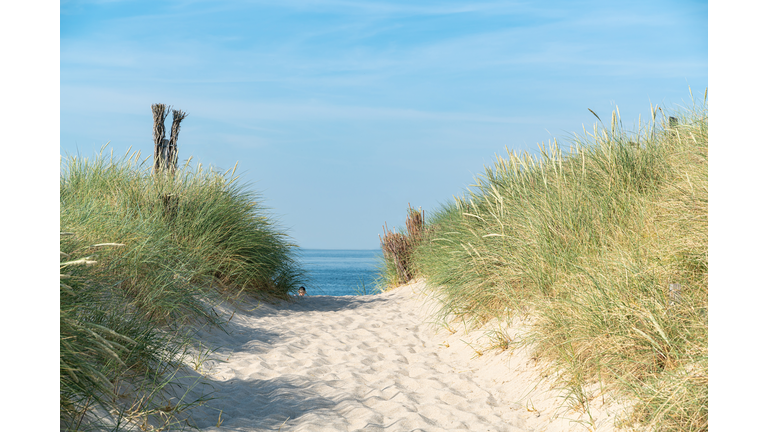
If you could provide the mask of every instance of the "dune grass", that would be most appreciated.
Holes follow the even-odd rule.
[[[244,293],[287,299],[305,278],[296,258],[297,249],[258,202],[258,196],[239,184],[233,170],[223,174],[186,165],[172,178],[151,173],[151,164],[136,153],[117,158],[103,152],[94,158],[64,157],[60,186],[61,265],[60,302],[60,381],[62,430],[79,430],[127,427],[126,419],[154,418],[168,428],[182,409],[201,400],[187,401],[165,397],[173,384],[172,377],[184,369],[181,360],[189,341],[188,333],[199,325],[220,323],[211,305]]]
[[[609,125],[596,124],[594,131],[574,138],[570,153],[560,150],[557,141],[542,149],[538,157],[510,152],[485,169],[467,193],[428,218],[427,235],[413,254],[414,269],[442,298],[444,316],[455,316],[479,325],[491,319],[509,319],[509,313],[530,317],[531,329],[527,339],[538,358],[555,370],[573,408],[586,411],[602,390],[634,400],[634,408],[620,421],[622,426],[644,430],[704,431],[708,428],[707,300],[708,296],[707,201],[708,121],[705,95],[704,103],[674,112],[674,120],[655,106],[651,122],[632,134],[624,128],[617,108]]]

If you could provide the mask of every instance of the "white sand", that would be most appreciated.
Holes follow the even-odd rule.
[[[488,344],[483,329],[466,334],[461,328],[454,334],[429,322],[435,303],[423,296],[424,283],[415,283],[380,295],[353,297],[309,296],[292,303],[269,305],[254,302],[235,309],[231,306],[221,306],[217,313],[228,318],[235,311],[227,331],[205,330],[198,335],[204,346],[217,349],[199,368],[207,378],[207,385],[196,387],[195,394],[205,389],[215,398],[202,407],[192,409],[189,421],[205,431],[444,431],[459,430],[482,431],[522,431],[611,430],[618,405],[604,406],[600,397],[590,403],[590,411],[596,430],[589,427],[589,416],[570,409],[561,392],[550,389],[523,350],[487,351],[480,357],[465,341],[479,348]]]

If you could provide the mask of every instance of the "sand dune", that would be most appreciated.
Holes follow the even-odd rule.
[[[311,296],[277,305],[253,303],[238,306],[220,306],[218,314],[232,318],[226,332],[215,328],[202,331],[198,336],[204,347],[217,350],[198,368],[208,379],[194,390],[210,392],[213,399],[204,406],[192,410],[188,421],[205,431],[467,431],[546,431],[589,430],[589,416],[569,409],[560,392],[549,389],[523,351],[486,352],[479,358],[473,348],[483,346],[483,330],[466,333],[460,328],[454,333],[429,322],[435,302],[424,297],[424,283],[414,283],[380,295],[353,297]],[[602,401],[594,400],[590,412],[597,431],[613,430],[613,420],[619,405],[601,406]]]

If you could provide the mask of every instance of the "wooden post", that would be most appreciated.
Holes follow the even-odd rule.
[[[154,174],[168,174],[172,179],[175,174],[178,162],[178,139],[181,121],[188,115],[180,110],[172,110],[173,118],[170,139],[165,139],[165,121],[168,115],[171,111],[171,107],[163,104],[154,104],[151,106],[154,122],[153,131],[154,153]],[[171,220],[176,214],[178,205],[178,196],[170,193],[162,193],[159,197],[162,204],[163,214]]]
[[[153,115],[153,119],[154,123],[153,128],[154,156],[154,173],[157,174],[164,171],[165,165],[164,166],[165,157],[164,153],[166,139],[165,138],[165,120],[171,108],[167,107],[163,104],[153,104],[151,107]]]
[[[177,110],[173,110],[173,119],[170,137],[168,144],[166,162],[167,160],[167,166],[172,175],[177,168],[178,160],[178,148],[177,144],[180,128],[180,124],[183,119],[187,117],[187,113]]]
[[[160,195],[160,199],[162,203],[163,207],[163,215],[169,219],[173,219],[176,215],[178,207],[178,196],[175,194],[166,193]]]
[[[155,172],[158,173],[168,172],[170,168],[168,163],[169,145],[169,139],[163,139],[158,147],[157,145],[155,150],[156,158]]]
[[[171,110],[171,107],[163,104],[153,104],[152,109],[154,124],[153,130],[154,154],[154,173],[167,172],[173,176],[177,167],[178,159],[178,138],[180,130],[180,123],[188,114],[179,110]],[[168,115],[172,111],[173,115],[173,119],[171,131],[169,140],[165,138],[165,121]]]

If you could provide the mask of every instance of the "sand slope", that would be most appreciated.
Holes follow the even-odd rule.
[[[278,305],[253,303],[242,305],[236,310],[231,306],[221,306],[217,312],[222,316],[233,316],[226,331],[205,329],[198,336],[203,346],[217,350],[198,368],[207,376],[207,383],[194,391],[207,390],[215,399],[192,411],[188,421],[205,431],[448,431],[539,431],[590,430],[585,425],[568,419],[588,421],[589,417],[562,406],[565,401],[542,380],[523,351],[510,355],[511,349],[497,354],[488,352],[478,357],[472,347],[484,344],[482,330],[467,334],[460,329],[454,334],[429,322],[435,302],[424,298],[424,283],[415,283],[380,295],[353,297],[311,296]],[[590,412],[598,431],[612,430],[614,416],[606,406],[598,408],[594,400]],[[555,419],[555,413],[567,418]]]

